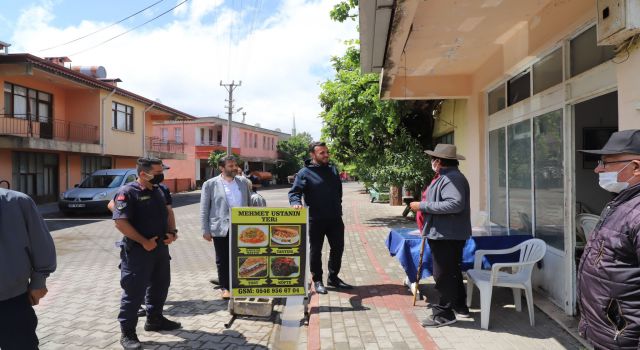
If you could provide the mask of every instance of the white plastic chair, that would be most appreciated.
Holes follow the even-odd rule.
[[[585,213],[580,214],[576,215],[576,219],[577,233],[579,237],[583,239],[585,244],[587,242],[591,233],[595,228],[600,218],[598,215],[591,214]]]
[[[481,307],[481,327],[488,330],[492,293],[493,287],[505,287],[512,288],[516,310],[521,312],[521,289],[524,289],[527,301],[530,323],[533,327],[535,323],[534,316],[532,287],[531,280],[531,276],[534,265],[543,258],[546,252],[546,243],[540,239],[534,238],[521,243],[515,247],[499,250],[479,250],[475,252],[474,269],[467,271],[467,305],[471,306],[474,283],[480,291]],[[482,270],[482,263],[484,255],[497,255],[513,253],[519,250],[520,254],[519,262],[509,263],[494,263],[490,270]],[[512,267],[512,273],[503,272],[499,270],[509,267]]]

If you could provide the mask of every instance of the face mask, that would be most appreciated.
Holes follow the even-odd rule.
[[[627,167],[631,162],[617,172],[607,172],[599,173],[599,183],[600,187],[607,191],[614,193],[619,193],[629,187],[629,183],[628,180],[624,182],[618,182],[617,178],[619,173]],[[630,178],[631,180],[635,175]]]
[[[151,178],[146,180],[152,183],[150,184],[156,185],[160,184],[164,179],[164,174],[160,174],[156,175],[148,174],[144,173]]]

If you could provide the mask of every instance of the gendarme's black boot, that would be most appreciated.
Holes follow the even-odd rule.
[[[135,350],[142,349],[142,346],[138,338],[135,330],[124,331],[123,329],[121,337],[120,342],[124,349],[131,350]]]
[[[166,318],[162,315],[152,315],[154,316],[147,315],[147,321],[145,322],[144,329],[146,331],[166,331],[175,330],[181,328],[181,324],[178,322],[172,321]]]

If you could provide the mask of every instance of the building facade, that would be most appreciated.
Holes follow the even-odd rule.
[[[172,167],[166,173],[168,179],[189,179],[191,184],[195,187],[213,175],[218,170],[208,164],[208,158],[212,151],[227,151],[227,141],[228,123],[226,119],[215,117],[202,117],[194,120],[184,121],[167,121],[153,123],[153,137],[163,144],[168,145],[179,142],[183,142],[185,159],[171,159],[164,161]],[[284,133],[233,121],[231,136],[232,153],[239,155],[246,162],[245,170],[272,172],[278,159],[277,150],[277,143],[281,140],[287,140],[291,135]]]
[[[433,136],[447,136],[467,158],[460,167],[470,180],[473,220],[476,225],[485,225],[490,235],[530,234],[544,240],[548,247],[543,263],[533,276],[536,288],[570,316],[576,313],[576,263],[582,253],[582,244],[576,234],[576,215],[583,213],[599,214],[611,195],[598,187],[598,176],[592,172],[598,159],[576,152],[581,149],[599,149],[613,131],[640,127],[640,51],[632,33],[623,41],[607,40],[608,21],[625,15],[628,23],[638,23],[640,2],[619,0],[627,6],[614,6],[605,1],[561,0],[530,1],[470,0],[452,2],[445,0],[395,2],[386,0],[360,2],[361,69],[365,72],[380,72],[380,97],[384,99],[444,100]]]
[[[8,182],[13,189],[26,193],[39,203],[56,201],[61,193],[77,184],[94,171],[99,169],[135,167],[136,159],[145,154],[168,158],[184,158],[181,150],[166,151],[149,143],[146,136],[152,129],[151,124],[156,120],[176,119],[194,119],[190,115],[153,101],[118,87],[112,82],[107,82],[64,66],[69,60],[65,58],[44,59],[28,54],[6,54],[0,54],[0,81],[4,93],[0,103],[0,179]]]

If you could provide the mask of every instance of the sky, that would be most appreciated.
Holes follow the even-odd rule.
[[[357,38],[357,22],[335,23],[329,17],[329,11],[338,0],[122,0],[100,1],[72,0],[0,0],[0,40],[11,44],[10,53],[29,53],[40,57],[69,56],[72,66],[104,66],[109,78],[119,78],[124,81],[117,86],[195,116],[220,116],[226,118],[228,93],[219,83],[242,82],[234,91],[234,106],[243,110],[233,115],[235,121],[242,121],[242,112],[246,112],[246,123],[290,133],[294,114],[298,132],[307,131],[316,139],[320,137],[321,124],[319,99],[320,83],[333,76],[330,57],[344,53],[345,40]],[[113,38],[149,20],[153,20],[126,34]],[[113,24],[148,7],[145,11],[114,25]],[[165,11],[170,11],[154,20]]]

